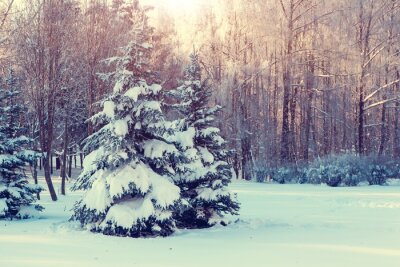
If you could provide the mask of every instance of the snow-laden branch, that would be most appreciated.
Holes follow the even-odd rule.
[[[380,101],[370,105],[364,108],[364,112],[365,111],[372,108],[382,105],[383,105],[390,102],[395,101],[399,99],[399,97],[394,97],[396,98],[393,98],[385,100]]]
[[[390,83],[384,85],[380,87],[374,91],[365,98],[364,97],[363,102],[366,102],[374,96],[379,92],[384,89],[389,87],[395,84],[400,82],[400,79],[398,79]]]

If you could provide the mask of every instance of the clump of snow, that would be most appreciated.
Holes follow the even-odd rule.
[[[113,90],[116,94],[116,92],[121,92],[123,88],[123,82],[124,81],[120,80],[116,82]]]
[[[209,219],[209,223],[211,224],[215,224],[215,225],[223,223],[226,224],[226,225],[230,223],[230,221],[223,217],[219,215],[215,212],[213,212],[213,214],[211,218]]]
[[[200,162],[202,161],[196,161],[192,163],[192,167],[196,167],[194,169],[196,170],[193,174],[188,176],[187,179],[190,180],[195,180],[200,179],[207,176],[212,176],[218,173],[218,168],[222,166],[229,164],[223,161],[217,161],[213,162],[210,166],[205,167],[201,167],[204,165]]]
[[[198,195],[197,197],[198,199],[202,199],[208,201],[216,201],[222,196],[227,196],[230,194],[227,191],[221,188],[222,189],[203,188],[197,190]]]
[[[120,226],[128,229],[139,220],[148,218],[154,214],[154,207],[150,198],[136,198],[124,201],[114,205],[110,208],[104,221],[101,226],[107,226],[107,222],[111,222],[117,226]]]
[[[105,101],[103,105],[103,112],[105,115],[111,119],[113,119],[115,115],[115,103],[111,101]]]
[[[153,47],[154,46],[150,43],[145,42],[145,43],[142,44],[142,47],[146,49],[149,49]]]
[[[134,101],[136,102],[138,99],[139,95],[143,93],[143,88],[141,87],[135,86],[137,87],[134,87],[128,90],[125,94],[125,96],[129,97],[130,98]]]
[[[222,146],[225,142],[225,141],[221,136],[217,135],[218,136],[214,136],[213,140],[217,145]]]
[[[17,199],[23,198],[22,197],[22,195],[24,191],[23,189],[17,187],[13,187],[14,185],[15,184],[10,184],[10,185],[6,190],[11,196]]]
[[[155,200],[158,206],[163,207],[161,208],[166,208],[174,204],[174,202],[178,200],[180,196],[180,189],[165,178],[158,175],[154,175],[152,180],[153,188],[152,186],[151,198]]]
[[[149,86],[149,89],[154,93],[152,94],[156,94],[158,93],[162,90],[162,86],[159,84],[151,84],[153,85]]]
[[[135,166],[128,165],[114,173],[110,176],[106,178],[109,185],[109,191],[112,197],[114,197],[123,194],[123,192],[129,189],[129,185],[134,183],[137,189],[143,192],[147,192],[150,187],[150,181],[149,176],[154,173],[150,173],[147,167],[141,163]]]
[[[198,160],[198,153],[196,149],[195,148],[191,148],[185,151],[185,153],[186,157],[190,160],[192,161],[196,161],[197,158]],[[198,161],[199,164],[202,164],[200,163],[202,162]]]
[[[152,110],[161,112],[161,108],[160,103],[159,101],[149,101],[145,102],[143,106],[145,106],[143,107],[149,110]]]
[[[201,130],[200,131],[200,135],[204,137],[206,137],[214,134],[218,134],[220,131],[221,130],[215,127],[208,127],[208,128]]]
[[[174,142],[178,144],[184,149],[188,149],[193,147],[194,145],[194,137],[196,133],[196,131],[194,127],[190,127],[185,131],[176,131],[173,135],[168,138],[169,141]]]
[[[207,148],[200,147],[198,148],[204,162],[210,164],[214,162],[214,156],[209,152]]]
[[[161,108],[160,103],[159,101],[147,101],[143,103],[137,108],[136,115],[136,117],[139,117],[141,115],[143,108],[146,111],[152,111],[161,112]]]
[[[125,160],[129,158],[127,153],[124,151],[119,151],[117,154],[118,156]]]
[[[177,152],[177,150],[175,146],[171,144],[166,144],[168,143],[158,140],[149,140],[151,141],[146,141],[144,144],[144,155],[149,158],[152,159],[163,158],[165,154],[172,154],[176,152]]]
[[[30,150],[22,150],[24,151],[20,151],[17,153],[17,157],[20,158],[26,159],[29,160],[33,160],[38,156],[38,152]]]
[[[87,208],[91,209],[92,210],[96,210],[99,212],[103,212],[109,207],[112,202],[112,200],[109,194],[107,187],[106,181],[103,177],[107,175],[106,171],[100,170],[98,172],[99,178],[95,180],[93,184],[91,189],[86,193],[84,199],[83,197],[83,201]]]
[[[123,137],[127,135],[129,130],[128,128],[128,124],[126,119],[121,119],[123,120],[118,120],[114,122],[114,131],[117,136],[119,136]]]
[[[4,154],[0,155],[0,164],[4,166],[5,165],[13,165],[20,162],[20,161],[16,156],[7,154]]]
[[[87,155],[84,159],[83,163],[83,167],[85,171],[86,172],[90,172],[97,169],[95,164],[104,153],[104,147],[99,147],[99,149],[95,150]]]

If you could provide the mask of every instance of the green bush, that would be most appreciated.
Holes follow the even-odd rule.
[[[356,186],[361,182],[367,182],[371,185],[384,185],[387,179],[390,178],[398,177],[399,173],[398,164],[395,164],[394,161],[389,158],[380,156],[359,156],[352,154],[344,154],[340,155],[333,155],[317,159],[309,165],[306,172],[307,180],[310,183],[317,184],[324,183],[330,186]]]
[[[256,178],[258,182],[265,182],[266,177],[271,177],[272,180],[279,184],[292,183],[326,184],[333,187],[342,186],[356,186],[362,182],[367,182],[371,185],[384,185],[388,178],[400,178],[400,165],[388,157],[371,155],[372,156],[360,156],[353,154],[342,154],[338,155],[332,155],[316,159],[307,166],[292,165],[277,167],[268,167],[256,169]]]

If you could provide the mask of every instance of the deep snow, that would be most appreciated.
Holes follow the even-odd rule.
[[[74,201],[78,199],[81,193],[70,193],[55,203],[51,201],[48,194],[44,193],[40,202],[46,209],[39,219],[32,219],[21,221],[0,221],[0,266],[12,267],[17,266],[72,266],[76,267],[105,266],[187,267],[196,266],[261,266],[284,267],[298,266],[311,267],[358,267],[378,266],[395,267],[400,266],[400,186],[383,187],[331,188],[325,186],[260,184],[245,182],[234,182],[230,188],[238,194],[241,204],[241,215],[239,221],[227,227],[218,227],[202,230],[181,231],[168,238],[138,239],[111,237],[80,230],[77,224],[68,222]]]

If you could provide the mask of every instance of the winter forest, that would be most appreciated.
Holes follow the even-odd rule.
[[[31,0],[0,0],[0,266],[203,266],[259,266],[267,264],[278,267],[303,266],[398,266],[400,259],[400,41],[400,0]]]

